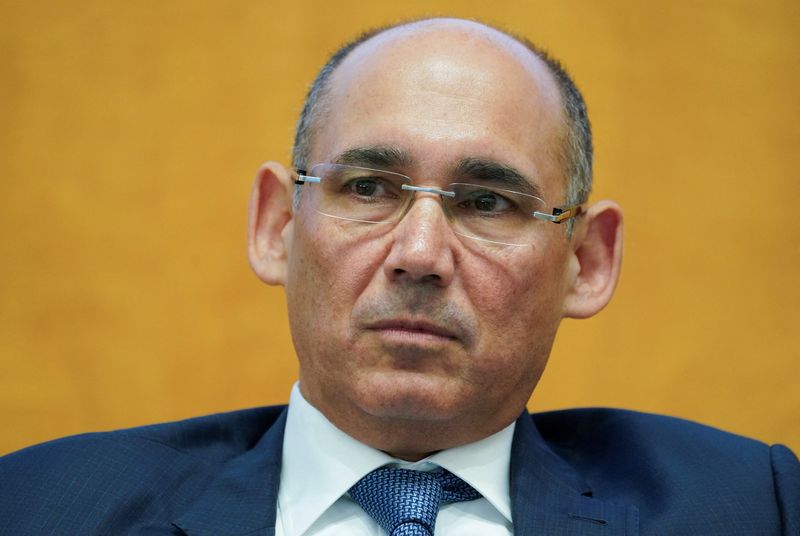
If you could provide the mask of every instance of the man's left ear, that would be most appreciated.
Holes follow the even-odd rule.
[[[573,264],[570,275],[570,288],[565,301],[564,317],[587,318],[597,313],[607,305],[613,294],[619,277],[622,257],[623,235],[622,212],[620,207],[612,201],[600,201],[591,206],[583,216],[585,221],[576,223],[573,239]]]

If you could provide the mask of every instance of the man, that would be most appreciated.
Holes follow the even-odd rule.
[[[259,170],[250,205],[249,262],[262,281],[284,286],[301,375],[288,407],[264,408],[139,429],[69,438],[11,454],[0,462],[0,513],[4,534],[530,534],[582,535],[663,534],[800,534],[800,466],[790,451],[674,419],[610,410],[577,410],[529,416],[524,408],[544,368],[561,318],[592,316],[608,303],[618,278],[622,248],[620,207],[606,200],[585,207],[591,179],[591,139],[582,99],[564,71],[544,54],[497,30],[469,21],[434,18],[375,32],[340,50],[323,69],[311,91],[298,128],[293,171],[271,161]]]

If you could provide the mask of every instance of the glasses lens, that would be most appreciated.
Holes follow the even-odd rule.
[[[500,243],[513,245],[526,243],[530,238],[530,232],[536,225],[537,220],[532,217],[534,212],[544,210],[545,206],[544,201],[534,196],[517,192],[478,185],[461,183],[452,183],[451,189],[456,195],[445,200],[453,217],[456,232],[471,237]]]
[[[311,169],[311,175],[321,178],[321,196],[318,207],[319,212],[333,217],[362,222],[378,223],[390,220],[398,213],[409,195],[401,186],[411,182],[408,177],[390,172],[336,164],[320,164]]]

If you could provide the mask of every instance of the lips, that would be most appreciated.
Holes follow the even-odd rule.
[[[379,331],[388,334],[394,334],[400,336],[435,338],[454,340],[460,339],[457,333],[443,326],[426,320],[418,319],[387,319],[368,324],[367,329],[374,331]]]
[[[470,348],[477,342],[479,326],[467,305],[461,305],[458,300],[432,295],[430,291],[422,292],[421,288],[405,286],[389,292],[371,294],[358,302],[354,308],[352,316],[352,324],[356,331],[376,335],[387,343],[403,345],[438,345],[456,343],[466,348]]]

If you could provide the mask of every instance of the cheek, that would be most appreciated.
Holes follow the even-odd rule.
[[[526,250],[524,255],[510,253],[504,257],[486,258],[474,269],[473,276],[464,278],[466,292],[474,309],[480,315],[481,327],[481,354],[497,356],[497,361],[518,359],[522,362],[546,360],[560,320],[563,306],[563,284],[564,259],[558,256],[544,255],[543,248],[536,251]],[[528,356],[527,360],[519,356]]]
[[[286,292],[292,332],[298,334],[295,344],[307,344],[311,341],[317,341],[314,348],[307,349],[317,354],[320,344],[335,344],[345,332],[349,338],[349,319],[354,303],[374,274],[375,268],[374,256],[364,249],[368,247],[368,242],[354,239],[334,218],[305,218],[301,216],[296,220],[292,251],[290,257],[290,271]],[[302,353],[303,348],[298,347],[298,353]]]

